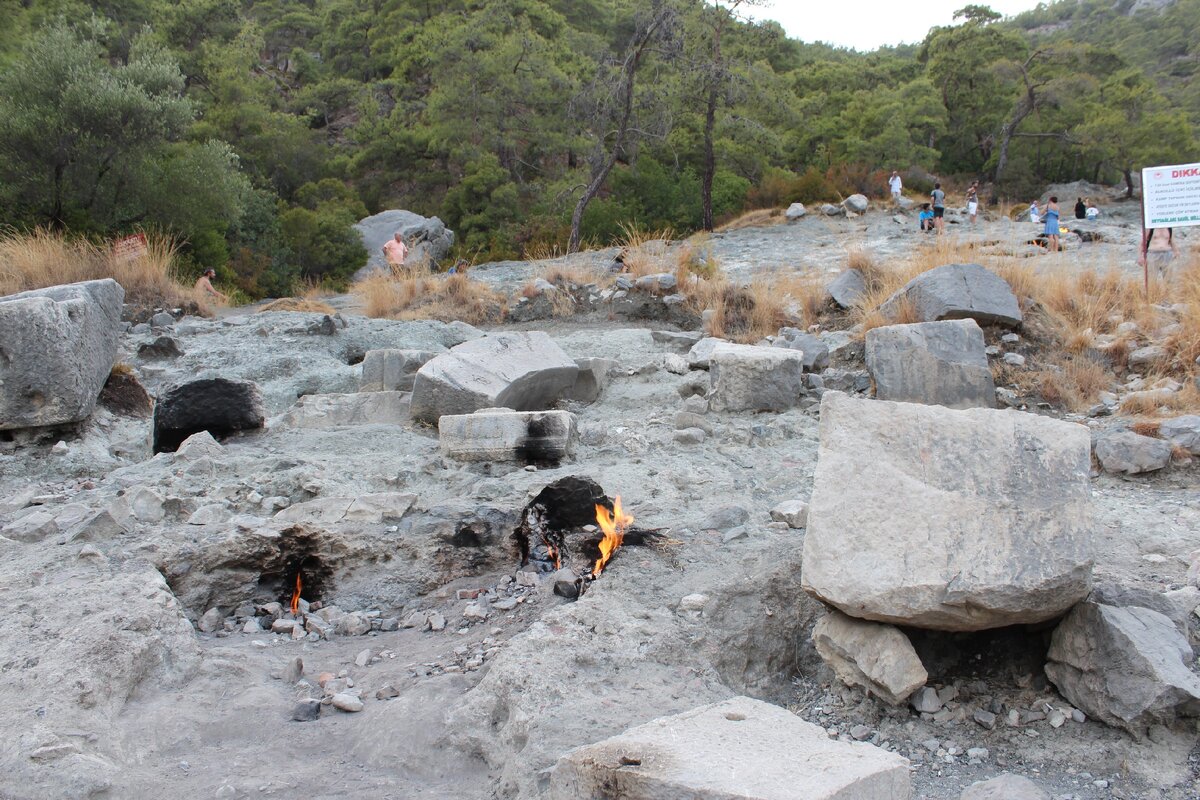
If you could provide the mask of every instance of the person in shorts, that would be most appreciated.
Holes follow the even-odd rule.
[[[902,192],[902,181],[898,171],[893,170],[888,182],[893,205],[899,205]]]
[[[972,227],[975,225],[978,209],[978,180],[971,184],[966,193],[966,197],[967,211],[970,223]]]
[[[945,193],[941,188],[940,181],[935,186],[931,194],[931,204],[934,217],[933,220],[934,226],[940,235],[944,229]]]
[[[933,223],[934,217],[929,203],[923,203],[918,216],[919,228],[922,232],[931,232],[934,228]]]

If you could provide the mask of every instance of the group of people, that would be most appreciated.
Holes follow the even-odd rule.
[[[930,201],[922,204],[918,216],[919,229],[924,232],[944,232],[946,195],[940,183],[936,182],[930,196]],[[976,180],[967,188],[966,199],[967,212],[970,225],[974,227],[977,217],[979,204],[978,193],[980,184]],[[900,204],[903,186],[901,177],[897,171],[893,170],[888,182],[894,206]]]

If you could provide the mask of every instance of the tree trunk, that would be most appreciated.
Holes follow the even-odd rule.
[[[995,202],[1002,183],[1008,160],[1008,154],[1011,141],[1020,124],[1032,110],[1033,105],[1026,96],[1019,102],[1012,118],[1004,123],[1001,128],[997,164],[994,175],[991,202]]]
[[[712,207],[712,189],[715,171],[714,136],[716,108],[718,97],[716,84],[710,87],[707,100],[704,135],[704,157],[702,181],[702,229],[706,231],[712,231],[714,226]]]
[[[1134,186],[1132,178],[1132,171],[1128,166],[1122,169],[1126,184],[1126,198],[1131,199],[1134,197]]]

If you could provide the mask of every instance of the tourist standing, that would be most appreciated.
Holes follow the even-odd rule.
[[[931,194],[931,205],[933,210],[934,220],[934,225],[939,234],[943,232],[944,226],[945,198],[945,192],[941,189],[941,185],[939,181],[935,186]]]
[[[1051,196],[1045,210],[1045,227],[1044,232],[1047,239],[1047,249],[1052,252],[1059,252],[1059,218],[1060,214],[1057,196]]]
[[[899,205],[902,192],[902,181],[898,171],[893,170],[888,182],[893,204],[894,205]]]
[[[1140,252],[1138,263],[1148,269],[1152,269],[1160,280],[1170,283],[1172,278],[1172,263],[1177,252],[1176,246],[1173,240],[1173,228],[1160,228],[1158,229],[1143,229]]]
[[[978,208],[978,180],[971,184],[966,193],[967,210],[969,218],[970,225],[974,227],[976,220]]]
[[[389,266],[395,269],[403,268],[408,253],[408,249],[403,240],[400,232],[396,232],[393,238],[383,245],[382,250]]]

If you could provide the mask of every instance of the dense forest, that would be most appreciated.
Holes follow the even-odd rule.
[[[287,294],[300,281],[341,283],[365,258],[351,224],[369,213],[394,207],[442,217],[460,235],[459,256],[479,261],[611,240],[630,228],[688,231],[709,227],[748,209],[883,191],[887,169],[900,168],[910,189],[926,191],[932,180],[985,180],[992,198],[1024,198],[1050,181],[1130,181],[1142,163],[1197,160],[1195,129],[1200,109],[1200,1],[1062,0],[1006,21],[983,5],[964,6],[950,26],[933,28],[921,43],[863,53],[789,39],[775,22],[753,23],[757,0],[356,0],[0,0],[0,222],[17,228],[48,226],[97,237],[150,228],[178,237],[189,270],[211,266],[249,297]]]

